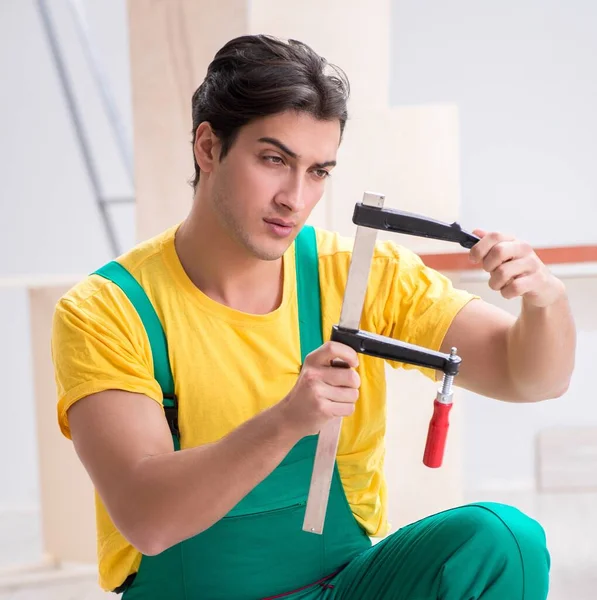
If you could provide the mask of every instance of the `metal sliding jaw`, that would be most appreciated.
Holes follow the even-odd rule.
[[[443,382],[434,402],[434,411],[430,422],[423,460],[424,464],[431,468],[438,468],[442,463],[449,423],[448,417],[452,404],[452,383],[458,373],[461,361],[454,347],[449,355],[359,329],[369,276],[369,272],[377,237],[377,229],[455,242],[470,249],[480,238],[463,230],[455,222],[451,225],[409,213],[383,208],[384,195],[366,192],[361,203],[356,204],[353,216],[357,229],[339,323],[332,328],[331,339],[349,346],[360,353],[384,359],[430,368],[444,373]],[[342,419],[336,418],[329,421],[320,431],[303,525],[303,531],[320,534],[323,530],[329,495],[334,469]],[[348,365],[335,363],[339,368]]]

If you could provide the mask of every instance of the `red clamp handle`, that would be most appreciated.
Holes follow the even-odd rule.
[[[453,404],[444,404],[434,400],[434,412],[429,425],[427,440],[424,454],[423,463],[430,468],[438,468],[442,465],[449,424],[449,413]]]

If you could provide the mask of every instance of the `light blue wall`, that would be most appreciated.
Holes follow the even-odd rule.
[[[445,101],[458,104],[461,123],[462,219],[469,226],[509,231],[538,245],[597,243],[597,35],[597,4],[589,0],[504,0],[500,2],[479,2],[475,0],[393,0],[392,28],[391,97],[392,104],[420,104]]]
[[[461,221],[464,227],[507,231],[538,246],[588,244],[597,244],[597,35],[597,4],[589,0],[505,0],[498,2],[419,0],[394,0],[392,19],[391,102],[396,105],[453,102],[458,105],[461,129]],[[597,425],[597,405],[593,400],[593,350],[597,345],[597,322],[591,315],[590,295],[596,288],[589,280],[569,281],[579,328],[578,360],[574,379],[568,394],[563,399],[530,406],[506,405],[465,393],[465,481],[468,489],[532,486],[535,475],[535,436],[540,432],[558,426]]]

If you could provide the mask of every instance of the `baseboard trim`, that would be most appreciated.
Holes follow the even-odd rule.
[[[533,493],[537,492],[534,479],[525,479],[503,480],[497,479],[481,481],[481,484],[474,488],[468,488],[464,491],[467,495],[474,494],[501,493],[508,492]]]
[[[98,574],[97,565],[74,563],[62,563],[51,555],[41,556],[36,552],[31,552],[32,556],[26,555],[23,560],[30,561],[24,564],[9,564],[0,566],[0,592],[9,592],[55,584],[83,581],[94,582],[98,580]],[[0,506],[0,521],[10,522],[14,517],[18,520],[33,518],[40,515],[39,507],[34,505],[22,506]],[[10,535],[17,535],[19,530],[9,529]],[[32,543],[38,544],[37,533],[36,537],[32,539]],[[11,539],[7,539],[7,543],[11,544]]]
[[[50,557],[39,562],[26,565],[18,565],[0,569],[0,591],[14,591],[29,588],[80,581],[97,581],[98,575],[97,567],[93,565],[86,565],[70,564],[58,565]]]

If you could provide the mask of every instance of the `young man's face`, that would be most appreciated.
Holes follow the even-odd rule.
[[[338,120],[321,121],[305,113],[288,112],[255,120],[241,129],[229,152],[222,162],[214,159],[209,176],[209,196],[214,210],[226,232],[252,254],[263,260],[275,260],[285,252],[322,196],[327,179],[335,164],[340,138],[340,124]]]

